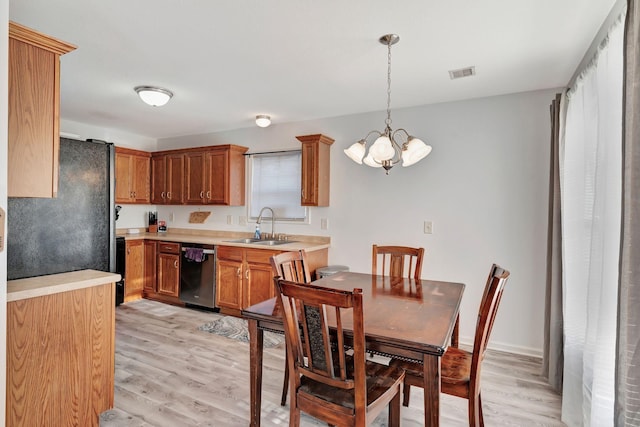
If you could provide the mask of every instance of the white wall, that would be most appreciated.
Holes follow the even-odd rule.
[[[423,246],[426,250],[423,278],[457,281],[467,284],[461,312],[461,341],[471,342],[479,302],[491,263],[495,262],[510,270],[511,274],[492,336],[491,347],[513,351],[541,355],[543,342],[549,147],[549,119],[548,106],[556,91],[549,90],[425,106],[392,111],[393,129],[403,127],[433,146],[433,152],[425,159],[410,168],[395,166],[387,177],[382,170],[356,165],[341,151],[373,129],[383,130],[385,113],[381,112],[297,123],[275,124],[266,129],[252,128],[220,133],[158,140],[158,150],[231,143],[250,147],[251,152],[300,147],[295,135],[323,133],[337,140],[331,148],[331,207],[311,209],[311,225],[277,224],[278,232],[331,236],[330,264],[348,264],[352,271],[369,272],[372,243]],[[158,206],[159,218],[168,220],[172,212],[175,220],[168,227],[188,227],[188,212],[209,209],[213,212],[204,228],[252,231],[254,226],[227,225],[226,216],[233,215],[235,225],[239,216],[247,214],[245,207],[230,207]],[[433,235],[422,234],[424,220],[433,221]],[[329,219],[329,230],[320,230],[320,218]]]
[[[8,149],[7,140],[8,118],[8,42],[0,44],[0,96],[0,207],[7,213],[7,166]],[[0,372],[6,373],[6,316],[7,311],[6,302],[6,292],[7,264],[6,249],[0,253]],[[9,5],[8,0],[0,0],[0,34],[8,34]],[[0,384],[0,426],[5,426],[6,386],[5,375],[2,374]],[[6,228],[6,215],[3,220]],[[6,233],[4,242],[6,248]]]

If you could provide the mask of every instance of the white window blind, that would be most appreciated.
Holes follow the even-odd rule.
[[[274,210],[277,220],[296,221],[306,221],[306,208],[300,205],[301,183],[301,151],[288,151],[275,153],[255,154],[251,156],[251,169],[249,211],[249,216],[252,220],[257,218],[261,209],[266,206],[270,207]],[[265,211],[265,215],[271,216],[270,211]]]

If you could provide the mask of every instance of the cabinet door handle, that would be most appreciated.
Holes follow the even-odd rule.
[[[301,190],[301,197],[304,198],[305,197],[305,193],[304,190]]]
[[[164,199],[165,199],[165,192],[163,192],[165,191],[161,192],[161,198]]]
[[[239,276],[241,276],[241,268],[238,268],[237,271],[237,276],[241,277]]]
[[[174,266],[177,270],[178,266],[178,260],[175,260],[174,262]]]
[[[249,270],[246,270],[245,273],[245,277],[248,281],[249,277]]]
[[[200,194],[200,198],[203,199],[204,199],[204,191],[201,191]]]
[[[207,190],[206,195],[207,199],[211,199],[210,193],[212,192],[208,191]]]
[[[130,192],[130,198],[133,198],[134,197],[134,193],[132,192]]]
[[[170,199],[171,199],[171,192],[168,192],[167,194],[167,198]]]

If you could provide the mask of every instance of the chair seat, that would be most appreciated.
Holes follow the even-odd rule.
[[[472,353],[466,351],[455,347],[449,347],[441,358],[441,382],[443,387],[447,384],[456,385],[467,384],[470,380]],[[423,378],[423,368],[421,364],[417,363],[404,361],[393,358],[389,365],[405,370],[410,375],[417,377]]]
[[[404,380],[404,372],[401,368],[393,367],[369,361],[366,361],[366,386],[367,406],[378,399],[385,393]],[[301,379],[301,385],[298,390],[299,396],[306,395],[313,399],[320,399],[335,405],[342,406],[354,410],[354,389],[348,390],[338,389],[303,376]]]

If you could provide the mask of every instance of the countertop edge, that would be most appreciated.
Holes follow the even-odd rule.
[[[141,240],[143,239],[150,240],[185,243],[210,244],[210,245],[227,246],[267,250],[290,251],[294,251],[303,249],[309,252],[330,248],[330,243],[326,243],[298,241],[272,246],[264,245],[229,242],[235,237],[223,237],[201,236],[185,234],[171,233],[164,234],[158,233],[138,233],[134,234],[119,235],[119,237],[123,237],[127,240]]]
[[[49,295],[117,282],[122,277],[118,274],[94,270],[81,270],[79,271],[69,272],[7,281],[7,302],[17,301],[32,298]]]

